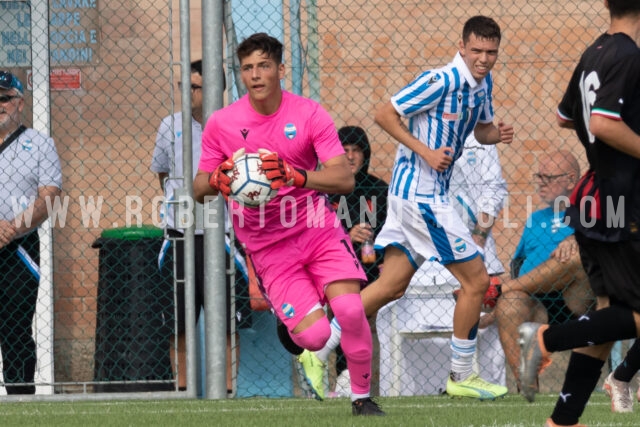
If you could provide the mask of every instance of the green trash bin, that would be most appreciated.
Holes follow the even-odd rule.
[[[173,380],[170,358],[170,338],[173,331],[174,320],[173,285],[170,272],[159,267],[158,258],[163,242],[163,230],[152,226],[126,227],[104,230],[91,247],[99,249],[99,270],[94,377],[94,381],[146,381]],[[172,390],[176,387],[169,382],[118,384],[97,384],[93,389],[97,392],[127,392]]]

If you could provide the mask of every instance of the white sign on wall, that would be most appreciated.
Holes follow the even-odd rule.
[[[47,17],[49,54],[52,66],[79,65],[94,63],[99,41],[97,0],[76,0],[72,1],[58,0],[51,0],[48,5],[49,16]],[[0,2],[0,68],[29,68],[32,64],[31,22],[32,18],[32,1],[5,0]]]
[[[0,1],[0,67],[29,67],[31,64],[31,14],[29,1]]]

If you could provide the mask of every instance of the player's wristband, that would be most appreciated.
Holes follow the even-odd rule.
[[[485,239],[487,239],[488,235],[488,233],[484,231],[477,229],[473,229],[471,233],[471,234],[479,236]]]
[[[293,185],[296,187],[303,188],[306,186],[307,178],[307,174],[306,170],[296,168],[295,170],[296,170],[298,174],[294,177],[294,181]]]

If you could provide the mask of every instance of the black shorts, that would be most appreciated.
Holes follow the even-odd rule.
[[[174,230],[168,230],[169,236],[177,239],[170,241],[175,243],[178,256],[176,264],[176,272],[178,281],[176,290],[178,323],[178,333],[185,332],[185,292],[183,280],[184,276],[184,244],[182,233]],[[251,312],[248,302],[248,285],[243,275],[236,268],[235,293],[235,316],[237,329],[251,327]],[[194,235],[195,271],[195,301],[196,321],[199,317],[200,313],[204,308],[204,235]],[[226,274],[226,300],[227,314],[226,331],[230,333],[231,305],[231,298],[230,275]],[[173,266],[173,251],[171,247],[167,252],[163,267],[172,270]],[[230,255],[225,253],[226,269],[230,269]],[[241,252],[241,248],[236,245],[236,250]]]
[[[576,232],[576,239],[578,243],[583,266],[589,278],[590,284],[596,296],[608,296],[612,305],[619,305],[628,307],[635,311],[640,313],[640,241],[602,242],[588,238]]]

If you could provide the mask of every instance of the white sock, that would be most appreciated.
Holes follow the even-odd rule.
[[[476,347],[477,339],[467,340],[459,339],[452,335],[451,344],[452,355],[451,360],[451,377],[454,382],[463,381],[473,374],[473,358],[476,351]]]
[[[331,334],[327,342],[323,348],[315,352],[315,353],[319,360],[325,363],[327,362],[330,354],[335,348],[339,345],[341,337],[341,329],[338,323],[336,318],[334,317],[330,323]]]
[[[351,397],[351,401],[353,402],[359,399],[363,399],[371,397],[370,396],[370,394],[352,394]]]

